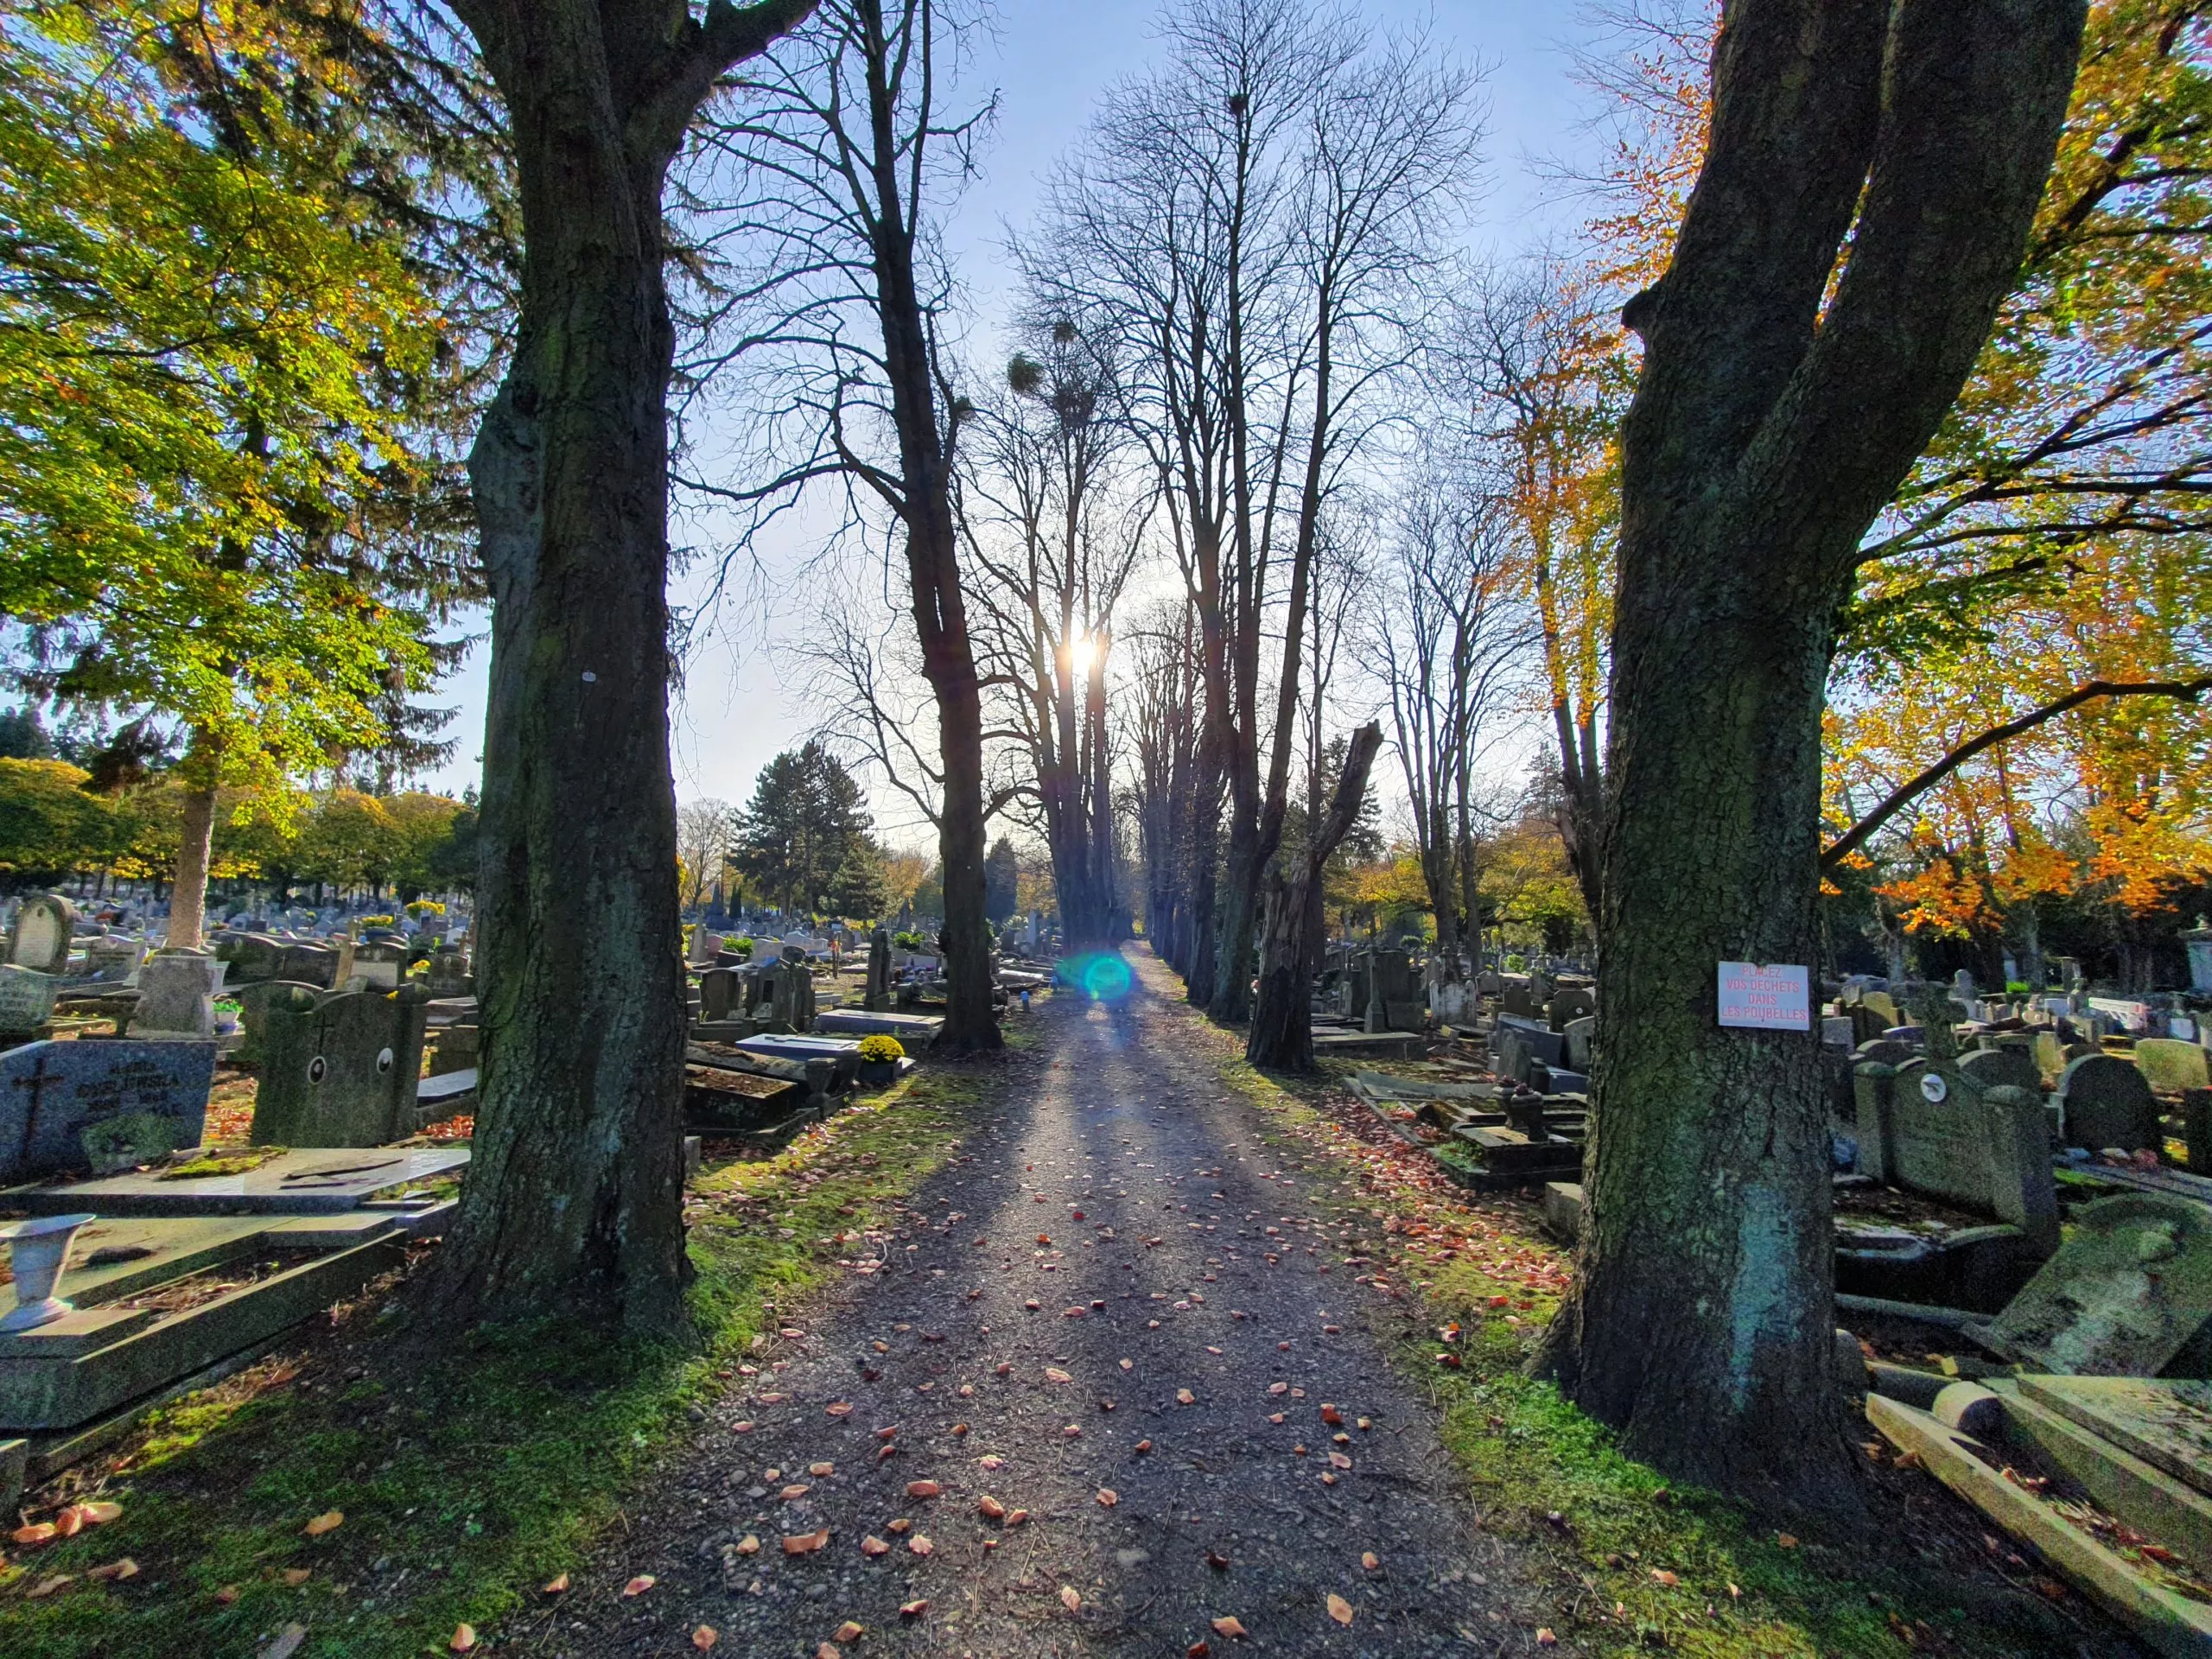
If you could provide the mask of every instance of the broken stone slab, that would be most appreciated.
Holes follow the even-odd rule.
[[[353,1210],[375,1195],[463,1170],[472,1155],[466,1147],[364,1150],[333,1149],[289,1151],[255,1161],[252,1167],[233,1173],[182,1177],[149,1172],[79,1182],[0,1190],[0,1204],[35,1215],[65,1214],[85,1209],[103,1216],[328,1215]]]
[[[2097,1387],[2146,1382],[2139,1379],[2031,1377],[1992,1379],[1989,1384],[2005,1402],[2006,1440],[2025,1444],[2079,1484],[2094,1502],[2126,1524],[2185,1554],[2202,1571],[2212,1568],[2212,1501],[2202,1490],[2202,1467],[2196,1467],[2197,1482],[2177,1478],[2167,1468],[2139,1454],[2128,1443],[2108,1433],[2094,1414],[2087,1417],[2055,1407],[2047,1383],[2088,1383]]]
[[[2212,1385],[2200,1380],[2027,1374],[2019,1380],[2023,1395],[2209,1495],[2212,1497]]]
[[[2077,1212],[2069,1236],[2022,1291],[1987,1326],[1969,1332],[2003,1356],[2045,1370],[2075,1376],[2155,1376],[2177,1360],[2212,1320],[2212,1210],[2190,1200],[2150,1192],[2133,1192],[2091,1203]]]
[[[1991,1459],[1976,1440],[1945,1426],[1932,1414],[1877,1394],[1869,1394],[1866,1408],[1869,1421],[1900,1450],[1915,1453],[1927,1471],[2009,1534],[2029,1543],[2083,1593],[2126,1624],[2159,1653],[2199,1658],[2212,1651],[2212,1606],[2190,1601],[2147,1579],[2044,1501],[2004,1478],[1998,1470],[2002,1458]]]

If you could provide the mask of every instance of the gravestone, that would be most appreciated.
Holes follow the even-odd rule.
[[[275,980],[241,986],[234,994],[240,1009],[239,1020],[242,1039],[233,1057],[245,1065],[258,1065],[263,1058],[269,1004],[272,997],[289,1000],[295,992],[313,995],[322,988],[302,982]]]
[[[217,1052],[213,1042],[104,1040],[33,1043],[0,1054],[0,1179],[93,1169],[102,1163],[129,1167],[200,1141]]]
[[[49,893],[28,897],[22,904],[10,936],[7,961],[14,965],[54,975],[66,974],[77,916],[73,906],[62,895]]]
[[[2156,1100],[2144,1074],[2129,1060],[2109,1055],[2090,1053],[2069,1063],[2055,1090],[2062,1106],[2064,1144],[2095,1152],[2113,1147],[2129,1152],[2158,1149],[2163,1140]]]
[[[285,941],[277,977],[327,989],[336,986],[340,951],[334,947],[307,941]]]
[[[1425,1009],[1419,984],[1408,954],[1403,950],[1378,949],[1367,953],[1367,995],[1363,1013],[1365,1030],[1371,1033],[1392,1030],[1419,1030],[1423,1024]]]
[[[0,964],[0,1038],[18,1038],[41,1031],[50,1018],[60,982],[55,976],[11,964]]]
[[[1550,999],[1547,1010],[1548,1023],[1554,1032],[1564,1032],[1570,1022],[1587,1018],[1594,1018],[1597,1009],[1595,994],[1586,987],[1571,987],[1560,989]]]
[[[891,934],[880,927],[868,936],[868,977],[861,988],[861,1007],[877,1013],[891,1005]]]
[[[700,977],[700,1020],[703,1022],[720,1022],[730,1019],[742,993],[743,975],[737,969],[710,967],[702,972]]]
[[[2040,1370],[2070,1375],[2156,1376],[2172,1363],[2212,1319],[2212,1211],[2187,1199],[2144,1192],[2100,1200],[2077,1211],[2067,1241],[1983,1333],[1999,1352]]]
[[[119,984],[130,980],[147,955],[147,947],[143,940],[113,935],[99,937],[86,942],[85,975],[105,984]]]
[[[1589,1015],[1570,1020],[1561,1028],[1560,1034],[1565,1043],[1565,1064],[1572,1071],[1586,1075],[1591,1070],[1596,1025],[1595,1015]]]
[[[2041,1074],[2031,1056],[2016,1047],[1979,1049],[1962,1057],[1958,1063],[1961,1071],[1985,1087],[2004,1086],[2022,1089],[2032,1094],[2040,1094],[2044,1086]]]
[[[722,937],[701,925],[693,930],[687,962],[689,965],[696,967],[711,964],[716,961],[722,945]]]
[[[1860,1005],[1871,1011],[1881,1022],[1881,1030],[1893,1027],[1901,1023],[1900,1011],[1893,997],[1886,991],[1868,989],[1861,994]]]
[[[785,1025],[791,1033],[802,1033],[810,1028],[815,1014],[815,997],[811,969],[804,948],[788,941],[783,946],[780,963],[772,973],[770,1019]]]
[[[1910,1045],[1893,1039],[1877,1037],[1859,1046],[1854,1052],[1854,1060],[1859,1063],[1876,1063],[1895,1067],[1918,1057],[1918,1052]]]
[[[2068,1058],[2063,1044],[2054,1030],[2037,1030],[2031,1036],[2030,1052],[2046,1086],[2053,1083],[2063,1071]]]
[[[442,947],[433,951],[429,961],[423,985],[433,998],[466,997],[474,995],[474,983],[469,955],[460,949]]]
[[[352,951],[351,971],[339,988],[348,988],[356,982],[368,989],[388,991],[397,989],[405,976],[408,951],[405,944],[385,938],[369,938],[356,944]]]
[[[22,1190],[10,1195],[11,1201],[35,1216],[90,1211],[104,1216],[190,1216],[260,1214],[335,1215],[355,1210],[376,1195],[465,1169],[472,1156],[465,1146],[411,1148],[288,1150],[234,1173],[186,1175],[175,1169]]]
[[[2050,1154],[2048,1120],[2039,1096],[2017,1088],[1982,1084],[1954,1065],[1914,1059],[1897,1067],[1863,1062],[1854,1073],[1858,1167],[1877,1181],[1948,1202],[2018,1227],[2042,1252],[2056,1247],[2060,1224]]]
[[[2157,1093],[2177,1093],[2188,1089],[2212,1086],[2212,1077],[2208,1076],[2206,1050],[2196,1043],[2172,1039],[2138,1039],[2133,1049],[2133,1061]]]
[[[140,968],[138,1002],[130,1019],[130,1034],[134,1039],[209,1040],[215,1035],[214,997],[222,987],[229,964],[209,954],[165,950],[149,957]]]
[[[429,997],[411,985],[394,994],[365,991],[270,996],[265,1018],[261,1076],[250,1139],[253,1144],[308,1147],[371,1147],[413,1134],[418,1126],[416,1101]]]

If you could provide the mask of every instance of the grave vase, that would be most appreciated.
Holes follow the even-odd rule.
[[[98,1217],[90,1213],[76,1213],[37,1218],[15,1224],[2,1234],[10,1243],[10,1264],[17,1300],[16,1307],[0,1321],[0,1332],[23,1332],[46,1325],[73,1311],[72,1304],[54,1294],[75,1233]]]

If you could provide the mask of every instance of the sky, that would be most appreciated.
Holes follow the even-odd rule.
[[[979,323],[988,329],[1003,288],[1007,230],[1032,218],[1044,175],[1080,136],[1099,93],[1155,60],[1157,0],[998,0],[995,37],[978,47],[969,76],[972,95],[998,92],[1000,113],[981,176],[959,203],[946,238]],[[1573,78],[1571,48],[1589,31],[1578,0],[1363,0],[1357,10],[1381,29],[1422,29],[1437,47],[1483,67],[1489,111],[1484,190],[1472,219],[1475,246],[1509,254],[1571,229],[1586,212],[1548,178],[1547,163],[1573,160],[1592,142],[1586,129],[1592,97]],[[685,664],[683,686],[671,708],[677,797],[743,803],[760,767],[777,753],[803,742],[819,716],[799,695],[768,636],[793,620],[777,617],[763,626],[744,614],[722,616]],[[458,794],[478,779],[489,645],[480,642],[437,700],[459,709],[450,730],[460,741],[450,763],[421,780],[424,786]],[[874,805],[888,839],[908,842],[912,806],[880,791]],[[692,596],[680,582],[671,598],[680,606]]]

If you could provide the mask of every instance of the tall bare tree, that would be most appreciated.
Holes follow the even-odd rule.
[[[1474,896],[1478,876],[1477,819],[1482,814],[1476,772],[1522,688],[1534,639],[1529,608],[1518,601],[1511,535],[1502,512],[1474,491],[1432,477],[1417,480],[1401,504],[1390,548],[1387,595],[1372,632],[1389,693],[1395,736],[1419,860],[1437,927],[1437,950],[1454,958],[1480,925]]]
[[[714,282],[707,302],[724,312],[722,338],[765,368],[768,442],[786,443],[774,479],[709,492],[755,509],[819,478],[837,477],[864,506],[855,518],[883,517],[906,574],[906,603],[936,709],[937,822],[943,871],[948,1015],[939,1042],[953,1049],[995,1048],[1001,1040],[993,1008],[983,874],[987,815],[982,696],[962,572],[956,504],[957,452],[972,406],[957,391],[940,334],[951,287],[935,251],[936,214],[973,162],[970,146],[982,116],[951,118],[945,105],[969,16],[956,0],[825,0],[812,28],[748,67],[737,81],[734,105],[711,125],[689,203],[699,217]],[[729,194],[734,178],[765,181],[755,191]]]
[[[675,339],[664,277],[663,180],[718,78],[807,17],[812,0],[773,0],[745,9],[715,0],[698,16],[681,0],[455,0],[505,101],[522,211],[524,249],[520,327],[507,375],[475,441],[470,467],[494,613],[476,912],[484,1071],[471,1179],[440,1265],[439,1318],[456,1324],[550,1310],[665,1335],[683,1320],[680,1108],[682,1019],[673,791],[668,730],[668,391]]]
[[[1789,1507],[1849,1504],[1853,1463],[1833,1384],[1830,1148],[1815,1034],[1719,1027],[1717,966],[1725,960],[1810,964],[1817,944],[1821,711],[1828,664],[1865,535],[1956,397],[2018,268],[2065,111],[2084,18],[2082,0],[1730,0],[1713,58],[1711,141],[1666,274],[1625,308],[1646,351],[1625,433],[1599,938],[1604,985],[1578,1283],[1547,1338],[1548,1365],[1586,1411],[1619,1428],[1623,1449],[1680,1476]]]
[[[1218,784],[1212,799],[1202,800],[1198,795],[1201,678],[1198,620],[1186,594],[1148,607],[1125,636],[1133,658],[1127,675],[1132,704],[1128,724],[1135,770],[1128,794],[1146,878],[1145,912],[1147,935],[1157,954],[1173,965],[1185,961],[1194,923],[1189,849],[1218,804]]]

